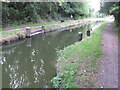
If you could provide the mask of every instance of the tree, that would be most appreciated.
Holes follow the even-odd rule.
[[[117,23],[120,23],[120,2],[104,2],[102,6],[101,4],[101,7],[100,12],[105,14],[108,15],[114,15],[115,19]]]
[[[64,2],[61,0],[58,1],[60,2],[6,2],[2,3],[2,23],[4,27],[10,24],[10,25],[13,24],[22,24],[26,23],[31,22],[35,23],[39,21],[40,19],[43,20],[45,19],[49,21],[50,20],[60,20],[61,18],[66,19],[70,19],[70,17],[72,14],[74,18],[77,19],[81,17],[86,17],[90,16],[90,10],[89,5],[85,2]]]

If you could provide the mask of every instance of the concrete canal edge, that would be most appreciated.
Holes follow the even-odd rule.
[[[76,23],[74,24],[61,27],[54,28],[50,29],[45,29],[45,25],[44,27],[43,25],[41,30],[37,30],[36,32],[32,33],[30,33],[30,29],[32,29],[30,27],[26,27],[26,33],[22,34],[18,34],[14,36],[5,38],[1,40],[0,39],[0,43],[1,47],[3,45],[8,45],[15,42],[26,39],[26,38],[30,38],[31,37],[39,34],[43,34],[49,32],[56,31],[61,29],[65,29],[74,27],[83,26],[90,24],[92,21],[89,20],[85,22],[81,24],[82,23]],[[42,31],[42,29],[43,29],[43,30]]]

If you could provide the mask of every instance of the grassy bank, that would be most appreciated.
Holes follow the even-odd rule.
[[[76,43],[67,47],[62,50],[58,51],[58,59],[57,61],[58,75],[51,80],[51,83],[52,81],[54,87],[59,88],[57,87],[74,88],[81,88],[88,87],[86,88],[94,87],[95,79],[95,74],[98,70],[97,67],[99,64],[99,59],[102,54],[102,33],[101,33],[104,28],[105,27],[107,23],[105,21],[102,25],[95,30],[94,31],[91,35],[91,36],[87,38],[80,42],[76,42]]]
[[[45,25],[56,24],[60,24],[62,22],[58,21],[50,21],[52,22],[44,21],[40,22],[42,23],[30,23],[18,25],[12,25],[8,27],[2,28],[2,31],[8,30],[21,28],[30,27],[40,26]],[[63,24],[70,23],[68,24],[73,23],[73,21],[77,21],[78,20],[74,20],[71,22],[69,21],[71,20],[65,20],[65,22],[63,22]]]

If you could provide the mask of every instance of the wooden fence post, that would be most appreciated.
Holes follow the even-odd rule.
[[[78,41],[81,41],[82,39],[82,32],[78,32]]]
[[[87,36],[90,36],[90,30],[87,30]]]

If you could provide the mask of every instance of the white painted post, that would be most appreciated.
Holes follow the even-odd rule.
[[[73,19],[73,15],[71,15],[71,21]]]
[[[72,29],[70,27],[70,32],[72,32]]]
[[[30,27],[26,27],[26,37],[30,37],[31,33]]]

